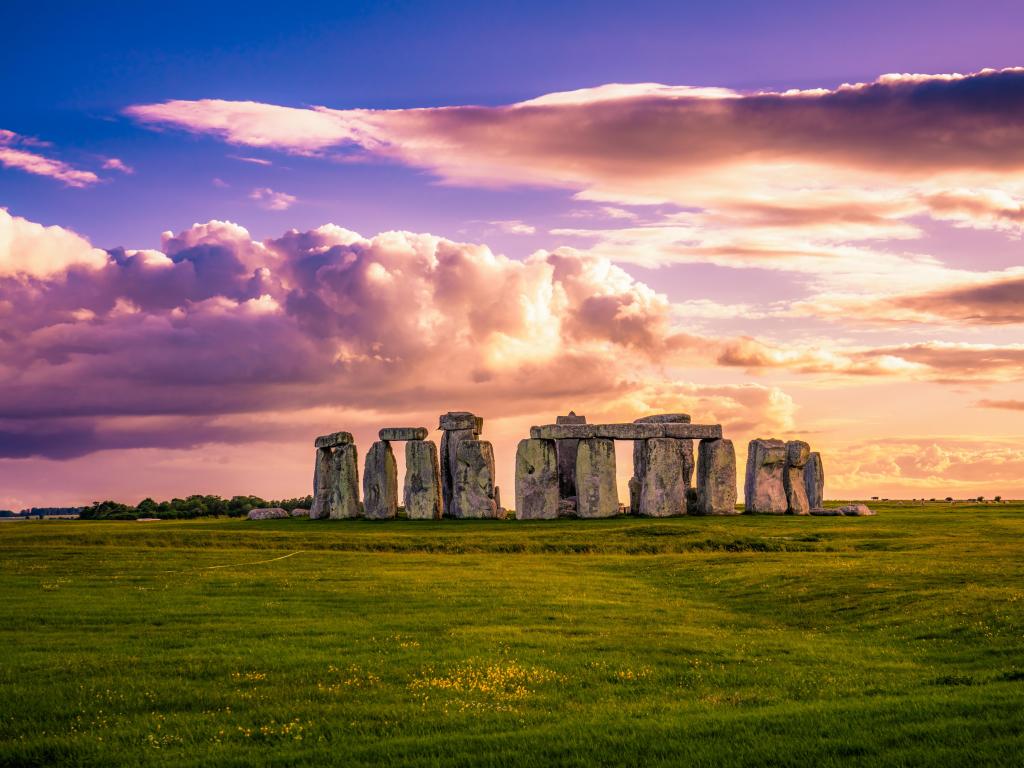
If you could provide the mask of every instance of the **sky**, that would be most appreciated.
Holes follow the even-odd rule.
[[[468,409],[484,417],[504,497],[512,499],[515,446],[530,428],[574,409],[594,421],[629,421],[651,413],[688,411],[696,423],[721,423],[744,465],[747,440],[762,436],[806,440],[823,454],[828,498],[1024,497],[1024,258],[1024,66],[1019,41],[1024,9],[1019,3],[870,2],[570,3],[324,3],[305,6],[179,3],[160,8],[113,2],[97,7],[5,3],[0,50],[0,509],[216,493],[288,497],[310,492],[314,435],[349,429],[364,454],[381,426],[435,426],[440,412]],[[631,472],[626,449],[620,453],[620,486]]]

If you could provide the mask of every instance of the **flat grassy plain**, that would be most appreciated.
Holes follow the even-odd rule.
[[[878,504],[873,518],[752,517],[651,520],[371,522],[360,521],[20,522],[0,525],[0,766],[586,765],[887,766],[1021,765],[1024,760],[1024,504],[918,505]]]

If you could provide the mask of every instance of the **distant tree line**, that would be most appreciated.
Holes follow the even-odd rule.
[[[134,506],[109,500],[97,502],[81,510],[81,519],[106,520],[133,520],[141,518],[190,519],[201,517],[218,516],[243,517],[253,508],[266,507],[280,507],[290,511],[298,507],[309,508],[313,502],[311,496],[279,500],[265,500],[256,496],[234,496],[229,499],[214,495],[197,495],[184,498],[174,498],[169,501],[156,502],[151,498],[146,498]]]

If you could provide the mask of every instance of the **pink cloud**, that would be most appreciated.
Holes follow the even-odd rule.
[[[24,147],[47,147],[49,144],[5,130],[0,130],[0,165],[24,171],[36,175],[44,176],[56,179],[71,187],[81,188],[100,182],[99,178],[95,173],[78,169],[62,161],[46,157]]]
[[[106,159],[102,165],[103,169],[114,170],[127,174],[134,174],[134,169],[118,158],[111,157]]]
[[[283,211],[288,209],[296,202],[298,198],[289,194],[275,191],[267,187],[254,188],[248,197],[254,201],[261,207],[267,210],[274,211]]]

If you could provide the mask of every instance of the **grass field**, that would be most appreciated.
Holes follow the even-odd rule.
[[[1024,505],[880,505],[876,518],[683,518],[670,520],[363,522],[209,520],[159,523],[24,522],[0,524],[0,765],[165,766],[418,765],[889,765],[893,766],[1020,765],[1024,762]]]

